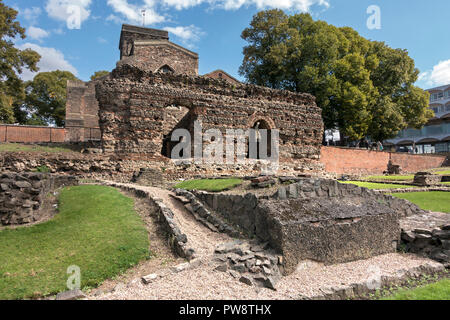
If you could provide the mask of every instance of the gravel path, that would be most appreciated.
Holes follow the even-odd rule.
[[[213,255],[215,246],[219,243],[231,241],[230,237],[225,234],[213,232],[197,221],[192,214],[188,212],[180,201],[174,199],[170,194],[175,194],[168,190],[152,187],[140,187],[149,192],[152,197],[161,199],[166,206],[174,213],[174,219],[181,231],[187,235],[188,242],[187,247],[193,248],[197,254],[201,257]]]
[[[318,263],[308,262],[301,263],[297,271],[281,280],[277,286],[279,290],[275,291],[268,289],[251,287],[241,283],[228,274],[214,270],[212,266],[206,263],[197,268],[174,274],[171,274],[148,285],[144,285],[139,281],[135,281],[112,292],[91,299],[118,300],[130,299],[139,300],[188,300],[192,299],[207,300],[213,300],[217,299],[230,300],[242,299],[247,300],[259,300],[298,299],[302,296],[310,297],[320,294],[320,288],[336,287],[369,281],[374,276],[399,276],[406,271],[424,265],[435,266],[439,264],[430,260],[412,255],[394,253],[375,257],[370,259],[329,266],[324,266]]]

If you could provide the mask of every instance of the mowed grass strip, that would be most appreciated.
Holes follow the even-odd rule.
[[[193,190],[200,190],[214,192],[218,192],[226,190],[229,190],[242,184],[242,180],[237,178],[231,178],[227,179],[206,179],[190,180],[179,183],[174,187],[180,189]]]
[[[404,193],[398,194],[396,193],[392,195],[398,198],[405,199],[417,205],[422,209],[431,211],[438,212],[450,213],[450,192],[441,191],[433,191],[431,192],[418,192]]]
[[[413,289],[409,290],[405,289],[401,289],[394,294],[390,296],[384,298],[381,300],[450,300],[450,279],[443,279],[443,280],[427,285]]]
[[[414,179],[414,175],[391,175],[387,176],[383,175],[372,175],[374,176],[370,176],[363,178],[367,180],[380,181],[413,181]]]
[[[362,187],[370,189],[395,189],[412,188],[416,186],[408,185],[393,184],[375,183],[368,182],[354,181],[338,181],[341,183],[350,184],[354,184],[360,187]]]
[[[30,145],[15,143],[0,143],[0,152],[42,152],[55,153],[70,152],[74,152],[73,150],[68,147],[60,146],[61,147],[51,146]]]
[[[149,257],[149,244],[147,231],[141,218],[134,210],[134,200],[123,195],[115,189],[103,186],[86,185],[64,188],[59,199],[59,214],[50,221],[29,227],[10,229],[0,231],[0,299],[10,299],[33,298],[56,293],[67,290],[66,283],[69,276],[66,272],[68,267],[74,265],[79,266],[81,270],[81,288],[95,287],[105,280],[121,273],[139,262]]]

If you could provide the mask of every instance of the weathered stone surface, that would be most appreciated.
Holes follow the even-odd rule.
[[[253,284],[253,282],[251,278],[247,276],[243,275],[239,280],[241,282],[250,286],[254,285]]]
[[[278,129],[282,138],[280,145],[280,162],[292,162],[298,170],[314,171],[321,167],[319,160],[323,129],[320,109],[315,104],[314,98],[309,95],[276,90],[244,84],[237,85],[212,79],[173,74],[155,74],[128,64],[121,64],[112,72],[111,77],[98,82],[96,86],[96,93],[99,104],[100,125],[102,132],[102,146],[105,151],[119,154],[155,156],[170,156],[173,145],[170,141],[171,132],[179,127],[193,132],[193,123],[197,120],[201,121],[204,130],[215,128],[221,131],[225,138],[227,129],[248,129],[260,125],[260,129]],[[167,127],[167,108],[173,105],[189,109],[187,114],[171,128]],[[208,167],[199,164],[197,170]]]
[[[149,275],[142,277],[142,282],[143,280],[144,284],[148,284],[154,282],[157,278],[158,280],[158,274],[149,274]]]
[[[418,172],[414,177],[414,184],[422,186],[428,186],[439,185],[442,179],[443,178],[439,175],[434,175],[428,172]]]
[[[75,177],[40,173],[24,173],[4,172],[0,174],[0,184],[2,191],[0,194],[0,224],[5,225],[19,225],[34,222],[40,220],[45,210],[49,210],[44,206],[49,206],[47,194],[62,186],[77,185],[78,181]]]
[[[76,290],[66,291],[67,292],[58,293],[56,297],[56,300],[76,300],[81,299],[86,297],[86,296],[81,290],[77,289]]]

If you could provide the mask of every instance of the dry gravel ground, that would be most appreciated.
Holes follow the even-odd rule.
[[[141,270],[139,277],[117,284],[114,290],[101,294],[98,290],[89,295],[88,299],[107,299],[162,300],[188,300],[192,299],[205,300],[212,300],[216,299],[231,300],[241,299],[248,300],[297,299],[303,297],[312,297],[320,294],[320,288],[337,287],[370,281],[375,277],[386,276],[400,276],[406,271],[425,265],[436,266],[441,265],[431,260],[408,254],[396,253],[383,255],[364,260],[329,266],[309,261],[300,264],[296,272],[282,279],[277,285],[278,291],[247,286],[228,274],[214,270],[215,266],[211,261],[214,249],[218,244],[230,241],[229,237],[223,234],[214,233],[196,221],[194,217],[184,208],[182,204],[170,196],[170,191],[157,188],[139,186],[139,188],[149,191],[152,197],[162,199],[167,206],[174,212],[176,221],[188,238],[188,245],[194,248],[202,262],[200,266],[177,273],[170,273],[166,276],[146,285],[141,282],[140,277],[145,270]],[[150,267],[148,274],[153,272]]]
[[[303,296],[310,297],[320,294],[320,288],[336,287],[369,281],[375,276],[392,276],[399,275],[403,272],[422,265],[440,265],[428,259],[418,257],[413,255],[394,253],[375,257],[370,259],[329,266],[324,266],[318,263],[306,261],[300,265],[296,272],[282,279],[278,284],[278,291],[268,289],[251,287],[239,282],[228,274],[217,271],[206,262],[198,268],[175,274],[171,274],[148,285],[145,285],[137,279],[128,284],[118,288],[113,292],[96,297],[92,296],[91,299],[118,300],[128,299],[139,300],[188,300],[192,299],[205,300],[213,300],[217,299],[230,300],[242,299],[247,300],[276,300],[281,299],[286,300],[299,299]]]

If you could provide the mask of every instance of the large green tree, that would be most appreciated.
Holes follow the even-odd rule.
[[[256,14],[248,27],[242,33],[242,38],[248,42],[243,51],[244,57],[240,72],[248,82],[273,88],[310,93],[316,97],[317,103],[322,109],[324,122],[327,129],[339,128],[342,134],[353,140],[368,136],[380,141],[395,136],[400,130],[410,126],[418,128],[424,125],[432,115],[428,107],[429,94],[423,90],[414,86],[419,73],[406,50],[392,49],[382,42],[368,41],[350,27],[339,28],[322,21],[314,21],[309,14],[286,15],[283,11],[275,9],[260,12]]]
[[[91,81],[105,76],[109,74],[111,72],[104,70],[100,70],[102,71],[96,71],[90,78]]]
[[[50,124],[55,124],[58,126],[63,126],[65,120],[67,80],[77,80],[77,78],[70,72],[57,70],[57,71],[38,73],[32,81],[27,82],[26,87],[27,95],[25,101],[24,107],[29,115],[31,115],[27,122],[37,124],[41,123]]]
[[[34,72],[38,71],[37,63],[40,59],[40,55],[30,49],[20,50],[14,46],[13,39],[18,36],[23,39],[25,38],[25,29],[21,27],[19,22],[15,21],[18,13],[17,11],[7,6],[0,0],[0,122],[7,123],[12,123],[16,121],[14,114],[14,110],[22,102],[25,97],[24,84],[19,76],[25,68]]]

